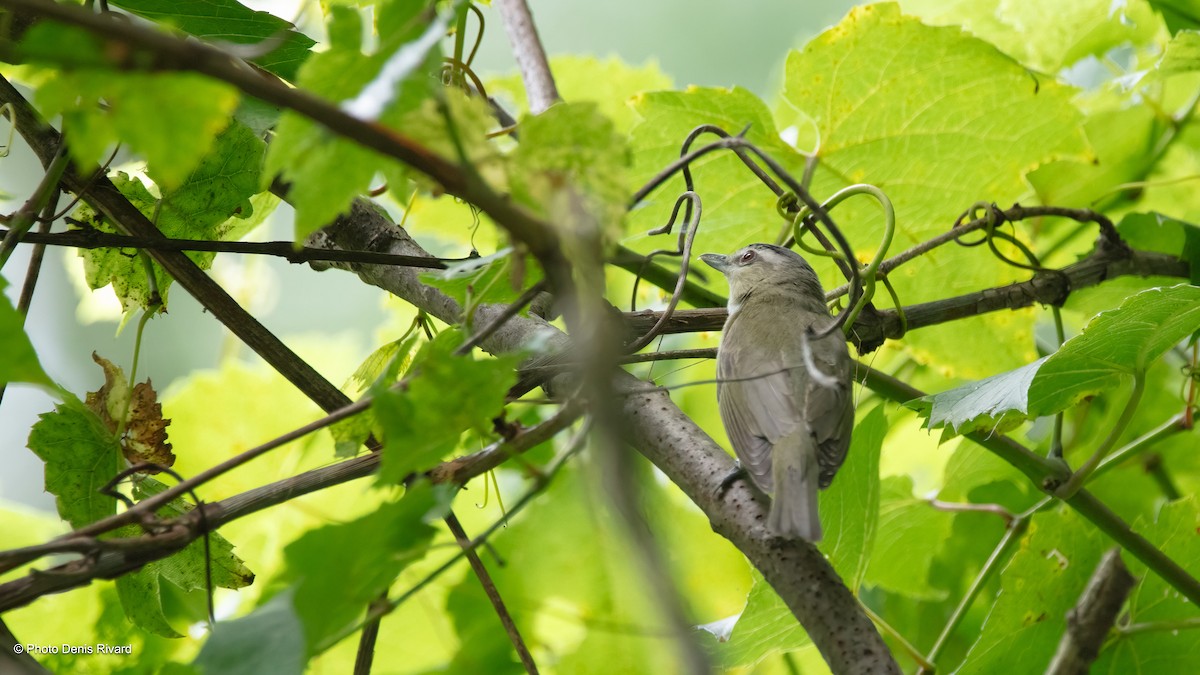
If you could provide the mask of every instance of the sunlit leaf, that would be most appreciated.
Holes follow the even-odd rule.
[[[593,236],[617,237],[624,218],[629,191],[626,175],[629,159],[623,136],[617,134],[611,121],[591,103],[558,103],[538,115],[524,118],[520,123],[521,142],[512,154],[512,187],[515,198],[554,222],[569,223],[580,209],[601,228]],[[573,234],[584,239],[588,235],[567,230],[568,257]]]
[[[289,200],[296,210],[296,237],[298,241],[347,210],[353,198],[366,191],[375,172],[393,165],[389,160],[355,142],[340,136],[295,111],[286,111],[281,117],[266,159],[264,184],[278,177],[290,184]],[[312,55],[299,70],[296,82],[312,93],[336,104],[355,98],[378,74],[390,55],[424,33],[429,19],[424,3],[389,0],[380,4],[376,11],[394,28],[385,34],[379,48],[369,56],[362,53],[362,21],[357,11],[343,6],[332,6],[328,28],[331,42],[328,50]],[[402,124],[403,116],[421,107],[433,85],[430,75],[441,57],[435,49],[427,56],[423,67],[404,81],[385,112],[377,121],[419,141],[424,141],[423,134]]]
[[[199,38],[243,45],[253,45],[254,49],[270,46],[264,53],[257,53],[248,59],[263,68],[286,79],[294,79],[297,69],[308,57],[315,42],[295,28],[290,22],[263,11],[255,11],[234,0],[113,0],[114,4],[148,20],[164,22]]]
[[[1067,341],[1055,354],[1018,369],[923,398],[910,404],[929,418],[929,427],[948,426],[960,433],[990,427],[1008,428],[1017,420],[1053,414],[1066,409],[1083,398],[1115,388],[1132,376],[1140,375],[1167,350],[1200,329],[1200,286],[1179,285],[1172,287],[1151,289],[1133,296],[1118,308],[1098,314],[1079,336]]]
[[[161,73],[117,72],[89,69],[62,73],[38,89],[37,100],[47,116],[62,114],[66,127],[74,130],[69,148],[74,159],[83,166],[94,165],[104,160],[112,143],[119,141],[143,156],[163,187],[169,190],[180,186],[211,149],[218,134],[227,126],[238,101],[238,93],[229,85],[191,73]]]
[[[294,609],[304,626],[307,645],[310,653],[338,631],[361,619],[367,605],[391,585],[402,569],[424,556],[435,531],[430,523],[445,512],[447,492],[421,482],[410,488],[404,497],[354,521],[331,525],[311,530],[284,550],[289,564],[285,577],[294,587]]]
[[[1130,298],[1117,309],[1101,313],[1091,321],[1082,334],[1068,341],[1062,348],[1043,363],[1029,389],[1028,412],[1034,416],[1047,415],[1064,409],[1084,397],[1118,386],[1129,377],[1143,372],[1167,350],[1200,329],[1200,286],[1179,285],[1174,287],[1150,289]]]
[[[897,210],[895,249],[903,249],[947,230],[962,212],[979,200],[1008,204],[1027,192],[1025,173],[1055,159],[1091,159],[1081,128],[1081,114],[1071,101],[1072,91],[1050,80],[1040,80],[989,44],[952,27],[934,28],[902,15],[895,4],[858,6],[840,23],[788,57],[783,100],[778,110],[778,126],[796,125],[802,137],[812,136],[810,118],[819,132],[821,162],[813,181],[813,194],[821,200],[849,183],[866,182],[885,190]],[[1034,358],[1031,312],[1005,312],[912,332],[904,340],[918,360],[936,364],[948,374],[979,377],[1026,363]],[[909,304],[972,292],[1016,279],[1025,272],[1005,266],[981,248],[950,248],[909,264],[890,276],[903,303]],[[877,204],[851,200],[831,213],[863,257],[872,255],[880,240],[882,221]],[[1010,336],[981,350],[961,336],[997,334]]]
[[[0,383],[17,382],[26,382],[47,385],[53,384],[43,370],[27,334],[24,329],[24,317],[18,313],[10,302],[5,291],[8,282],[0,278],[0,353],[4,353],[4,358],[0,360]]]
[[[116,435],[106,429],[102,421],[77,398],[68,393],[54,411],[40,415],[29,436],[29,448],[45,462],[46,490],[55,496],[60,516],[73,526],[77,528],[115,513],[116,503],[115,498],[99,493],[100,489],[116,475],[122,462],[121,452]]]
[[[1154,37],[1156,24],[1147,5],[1140,2],[1113,3],[1109,0],[1062,0],[1052,3],[1026,2],[1018,0],[900,0],[902,10],[935,25],[960,25],[972,33],[990,42],[1023,63],[1043,72],[1054,73],[1087,56],[1102,56],[1111,49],[1128,44],[1144,44]]]
[[[380,481],[393,483],[401,481],[413,471],[428,468],[455,447],[463,431],[473,429],[487,433],[491,426],[491,421],[503,408],[507,391],[516,381],[514,357],[476,360],[471,356],[457,356],[453,353],[463,339],[460,332],[447,329],[421,348],[406,376],[408,383],[403,389],[381,392],[375,399],[374,410],[385,434],[385,445],[381,462]]]
[[[669,89],[672,81],[654,61],[638,66],[628,64],[613,56],[604,59],[588,56],[560,54],[551,57],[550,62],[557,89],[563,100],[572,102],[589,101],[597,104],[601,113],[612,121],[618,131],[627,132],[633,125],[636,117],[632,107],[632,98],[638,93]],[[523,83],[519,74],[486,80],[489,95],[506,94],[521,111],[526,110],[526,97]],[[517,111],[510,108],[515,116]]]

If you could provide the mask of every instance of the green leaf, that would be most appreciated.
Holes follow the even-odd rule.
[[[1117,387],[1128,378],[1142,373],[1167,350],[1200,329],[1200,286],[1178,285],[1173,287],[1148,289],[1127,299],[1119,308],[1099,313],[1081,334],[1067,341],[1055,354],[1015,370],[923,398],[909,404],[927,417],[930,428],[947,425],[959,433],[988,428],[1011,428],[1016,421],[1054,414],[1072,406],[1083,398]]]
[[[62,72],[37,89],[36,98],[46,117],[62,114],[65,127],[72,131],[72,141],[68,148],[76,162],[85,167],[101,162],[114,142],[121,142],[144,157],[160,185],[167,190],[179,187],[210,150],[218,134],[227,127],[238,102],[238,92],[229,85],[192,73],[141,73],[86,69],[73,72]]]
[[[1163,55],[1155,66],[1149,79],[1163,78],[1178,74],[1195,72],[1200,69],[1200,31],[1194,30],[1182,30],[1177,33],[1167,45]]]
[[[390,586],[403,569],[424,556],[436,531],[429,523],[447,512],[449,489],[422,482],[410,487],[404,497],[353,521],[313,529],[285,548],[288,565],[283,579],[294,584],[294,608],[303,625],[310,655],[328,638],[362,618],[364,608]]]
[[[452,353],[462,341],[462,333],[447,329],[421,348],[407,376],[408,386],[400,391],[390,389],[377,395],[374,406],[378,421],[383,428],[385,445],[381,461],[380,480],[386,483],[398,483],[414,471],[426,469],[455,448],[463,431],[471,429],[484,433],[490,433],[492,419],[502,412],[507,391],[516,381],[515,369],[517,357],[476,360],[471,356],[457,356]]]
[[[1157,575],[1143,572],[1143,566],[1126,554],[1132,572],[1141,579],[1128,600],[1128,624],[1161,623],[1165,626],[1161,630],[1127,634],[1118,633],[1114,642],[1106,647],[1093,667],[1093,673],[1145,672],[1187,672],[1194,666],[1195,655],[1200,648],[1200,630],[1171,630],[1171,625],[1194,619],[1196,608]],[[1194,576],[1200,573],[1200,538],[1197,534],[1200,520],[1195,497],[1190,496],[1164,504],[1155,522],[1140,521],[1134,525],[1134,530],[1142,534],[1172,559],[1180,563]]]
[[[1157,23],[1147,5],[1139,2],[1114,3],[1109,0],[1058,0],[1052,3],[1026,2],[1019,0],[901,0],[900,5],[904,12],[920,17],[932,25],[959,25],[1033,68],[1044,72],[1055,73],[1087,56],[1102,56],[1112,48],[1128,44],[1141,45],[1153,40]]]
[[[961,29],[929,27],[901,14],[893,3],[856,7],[843,21],[788,57],[783,100],[778,110],[779,127],[796,126],[800,147],[812,147],[813,123],[818,131],[820,164],[813,179],[812,193],[820,200],[851,183],[866,182],[885,190],[896,209],[896,242],[905,247],[944,232],[964,210],[980,199],[1001,204],[1017,200],[1029,190],[1024,175],[1045,162],[1069,158],[1092,159],[1081,129],[1083,117],[1071,101],[1072,91],[1053,82],[1032,77],[1024,67]],[[1035,358],[1030,311],[974,318],[916,332],[904,339],[918,361],[938,364],[947,375],[977,377],[1018,366]],[[930,301],[1001,284],[1022,275],[978,248],[951,247],[902,268],[890,276],[904,304]],[[868,200],[851,200],[837,207],[831,215],[854,244],[857,255],[865,259],[878,247],[883,223],[878,206]],[[985,349],[964,349],[963,334],[1008,335]],[[999,103],[980,106],[980,99]]]
[[[1200,8],[1196,5],[1195,0],[1148,0],[1148,4],[1161,14],[1170,31],[1175,32],[1187,28],[1193,29],[1200,27]]]
[[[672,650],[663,650],[661,636],[667,626],[629,550],[625,529],[609,508],[603,508],[606,498],[586,466],[573,462],[560,469],[550,486],[490,539],[504,565],[488,566],[525,638],[554,654],[556,672],[604,675],[611,673],[665,673],[678,671]],[[504,648],[504,660],[499,662],[476,659],[471,635],[487,644],[485,654],[498,653],[503,633],[494,612],[479,613],[478,608],[489,606],[477,579],[467,569],[446,600],[461,645],[450,667],[463,666],[458,672],[477,673],[479,663],[493,668],[513,662],[511,644]],[[725,576],[714,583],[744,585],[744,578]],[[461,493],[469,505],[477,503],[474,490]],[[458,513],[478,512],[473,506],[461,506]],[[488,520],[502,516],[497,508],[488,515]],[[469,534],[479,531],[469,523],[464,524]],[[658,480],[651,476],[641,476],[647,483]],[[683,508],[696,514],[690,504]],[[681,554],[672,549],[672,559]]]
[[[249,60],[266,70],[289,80],[295,79],[296,71],[307,58],[315,41],[297,30],[292,23],[266,12],[253,10],[234,0],[112,0],[114,4],[146,19],[174,27],[200,38],[237,44],[261,46],[274,45],[267,53],[253,56]]]
[[[1131,297],[1117,309],[1101,313],[1090,322],[1082,334],[1073,338],[1042,364],[1029,389],[1028,412],[1030,416],[1049,415],[1065,409],[1085,397],[1118,386],[1130,376],[1143,372],[1167,350],[1200,329],[1200,286],[1179,285],[1175,287],[1150,289]]]
[[[278,176],[290,184],[288,199],[296,210],[296,236],[297,242],[347,211],[354,198],[368,189],[370,180],[379,169],[391,175],[404,175],[394,161],[332,132],[295,111],[284,111],[267,155],[263,186]],[[297,85],[333,103],[355,99],[378,75],[389,57],[404,45],[421,37],[428,25],[430,13],[426,12],[426,3],[401,0],[387,0],[376,7],[377,16],[391,28],[382,34],[380,47],[369,56],[361,52],[362,21],[356,10],[340,6],[331,7],[327,29],[331,39],[329,50],[312,55],[299,70]],[[406,116],[428,103],[425,117],[441,119],[428,97],[435,85],[430,75],[440,63],[441,55],[436,48],[427,55],[421,67],[401,84],[387,109],[377,122],[421,143],[428,140],[422,130],[406,124]],[[437,136],[446,137],[443,124]],[[474,124],[463,124],[466,129],[476,128]]]
[[[1190,267],[1190,280],[1193,285],[1200,285],[1200,227],[1159,213],[1133,213],[1125,215],[1117,226],[1118,232],[1129,245],[1137,249],[1155,251],[1171,254],[1188,263]]]
[[[611,121],[593,103],[558,103],[538,115],[524,118],[520,123],[521,141],[512,154],[512,189],[514,198],[554,222],[571,223],[570,215],[581,209],[597,221],[601,234],[613,238],[619,234],[624,217],[629,191],[627,176],[629,157],[624,136],[617,133]]]
[[[754,584],[747,598],[745,607],[732,629],[727,639],[717,643],[713,648],[724,668],[734,668],[755,665],[773,654],[792,651],[811,644],[811,640],[791,611],[756,568],[752,572]]]
[[[929,600],[938,600],[945,597],[945,592],[930,581],[930,571],[937,551],[949,536],[953,523],[953,515],[936,510],[926,500],[913,497],[912,479],[908,476],[890,476],[882,481],[879,515],[875,545],[864,581],[867,585],[910,597]]]
[[[211,151],[179,187],[164,194],[156,223],[165,236],[174,238],[225,241],[239,239],[266,217],[277,202],[271,197],[250,199],[257,192],[265,145],[250,129],[234,122],[218,137]],[[146,269],[132,249],[94,249],[81,251],[88,285],[94,289],[111,284],[125,309],[148,308],[151,298]],[[149,218],[153,218],[159,202],[138,179],[119,173],[112,180],[120,191]],[[86,204],[75,212],[75,217],[100,231],[114,232],[115,228]],[[157,263],[153,263],[158,290],[165,302],[171,279]],[[210,268],[215,252],[191,252],[187,255],[203,269]],[[160,179],[156,170],[151,170],[151,178]]]
[[[117,578],[116,587],[126,617],[137,626],[153,634],[168,638],[179,638],[184,636],[173,629],[166,617],[162,605],[161,588],[162,576],[154,570],[143,568]],[[117,531],[118,536],[135,536],[141,532],[138,528],[128,527]]]
[[[949,426],[955,433],[964,434],[979,430],[990,430],[1004,432],[1013,428],[1025,419],[1029,387],[1046,357],[1022,367],[940,393],[929,395],[906,404],[927,419],[927,426],[932,429]]]
[[[217,623],[212,634],[201,649],[193,664],[207,675],[255,675],[268,672],[280,675],[302,675],[307,662],[304,629],[295,609],[293,591],[289,589],[276,595],[268,602],[245,617]]]
[[[1074,606],[1108,543],[1098,530],[1064,507],[1035,516],[1024,539],[1001,574],[1001,589],[980,634],[957,673],[964,674],[1008,672],[1041,672],[1050,660],[1065,629],[1066,612]]]
[[[40,415],[29,436],[29,448],[45,462],[45,490],[55,495],[60,516],[76,529],[115,513],[116,500],[98,491],[117,474],[123,460],[117,438],[106,429],[102,421],[75,396],[65,392],[63,402],[52,412]]]
[[[1030,173],[1028,177],[1043,204],[1084,208],[1092,207],[1095,202],[1111,194],[1118,185],[1145,179],[1157,159],[1146,150],[1154,145],[1163,132],[1163,122],[1154,109],[1147,105],[1131,105],[1120,109],[1095,111],[1089,114],[1084,124],[1084,130],[1095,154],[1093,162],[1068,159],[1047,163]]]
[[[166,558],[149,563],[142,571],[152,570],[185,591],[207,588],[206,564],[211,562],[212,584],[221,588],[236,589],[246,587],[254,581],[255,575],[233,551],[233,545],[217,532],[210,532],[208,547],[210,556],[206,562],[204,542],[202,538],[194,541],[182,550]],[[138,502],[168,489],[166,485],[150,477],[142,477],[135,482],[133,493]],[[175,498],[155,512],[162,518],[174,518],[193,510],[195,506],[181,498]]]
[[[0,277],[0,351],[4,356],[0,361],[0,385],[11,382],[25,382],[53,386],[53,383],[41,367],[36,353],[24,329],[24,317],[16,311],[5,292],[7,281]]]
[[[819,546],[851,591],[857,591],[865,575],[875,541],[880,505],[879,459],[884,437],[889,427],[883,405],[877,405],[855,424],[848,456],[832,485],[821,493],[819,499],[819,513],[826,536]]]

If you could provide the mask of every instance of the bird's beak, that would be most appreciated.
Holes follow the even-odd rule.
[[[726,255],[711,253],[706,253],[699,256],[701,260],[713,268],[723,273],[723,275],[729,266],[728,256]]]

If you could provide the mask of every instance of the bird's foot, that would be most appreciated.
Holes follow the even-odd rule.
[[[733,484],[739,480],[746,478],[747,472],[740,462],[735,461],[735,468],[722,479],[715,492],[717,499],[721,499]]]

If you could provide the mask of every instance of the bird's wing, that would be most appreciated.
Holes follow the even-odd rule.
[[[817,443],[818,451],[817,456],[820,469],[820,487],[827,487],[842,464],[849,449],[854,417],[851,387],[851,362],[846,345],[839,332],[815,342],[812,347],[814,365],[826,375],[836,380],[836,386],[825,386],[813,378],[807,378],[804,395],[804,417]]]
[[[718,399],[720,412],[727,434],[740,462],[760,489],[768,494],[773,492],[771,449],[779,439],[800,427],[803,422],[789,371],[785,369],[782,353],[758,351],[752,354],[732,349],[723,349],[718,356]]]

